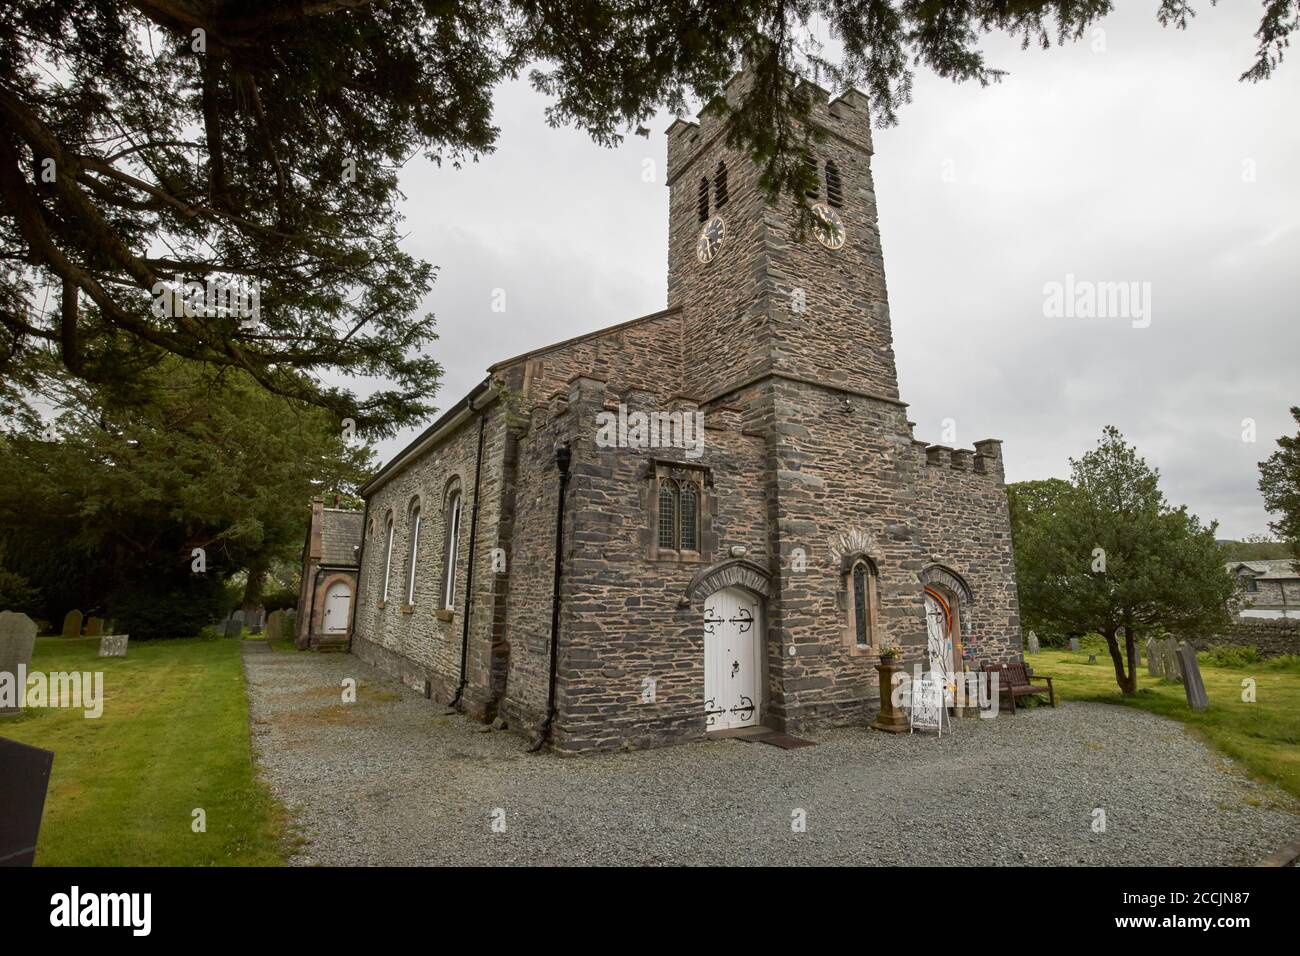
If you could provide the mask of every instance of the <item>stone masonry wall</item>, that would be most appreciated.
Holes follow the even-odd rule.
[[[449,702],[458,685],[474,498],[474,483],[479,434],[478,418],[470,418],[439,446],[427,451],[374,492],[369,501],[369,516],[352,647],[354,653],[423,692],[429,682],[435,700]],[[493,531],[501,521],[501,495],[505,480],[506,422],[504,408],[498,402],[487,409],[479,511],[465,704],[468,711],[482,719],[494,715],[492,659],[503,637],[494,624],[495,593],[504,583],[503,576],[492,573],[492,550],[498,543]],[[461,489],[463,507],[458,546],[456,587],[451,615],[439,614],[445,564],[443,558],[447,530],[444,509],[451,487]],[[422,516],[414,603],[405,603],[412,526],[411,507],[418,499]],[[386,521],[391,513],[395,522],[392,567],[388,600],[383,599]]]

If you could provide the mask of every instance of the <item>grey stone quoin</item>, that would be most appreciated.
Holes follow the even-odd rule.
[[[567,443],[573,455],[565,521],[553,747],[563,752],[664,745],[704,737],[704,604],[719,587],[737,587],[762,601],[761,721],[792,734],[870,721],[879,707],[878,664],[881,645],[900,645],[905,663],[926,660],[925,588],[948,600],[967,667],[1023,659],[1001,442],[991,439],[955,449],[918,440],[899,394],[871,167],[871,125],[865,96],[853,90],[835,99],[814,87],[814,120],[827,135],[818,152],[823,202],[835,197],[848,239],[837,251],[796,233],[792,204],[765,202],[754,165],[726,145],[720,112],[706,107],[696,123],[678,119],[667,131],[670,200],[667,309],[508,359],[490,367],[487,381],[404,450],[361,490],[367,506],[351,651],[443,703],[455,698],[459,687],[471,527],[476,541],[462,709],[481,720],[505,719],[512,728],[529,734],[543,722],[547,698],[557,496],[556,447]],[[704,413],[703,456],[678,448],[606,447],[597,441],[598,416],[620,407],[649,412]],[[657,546],[657,484],[668,476],[693,481],[700,490],[698,549],[667,552]],[[870,646],[858,647],[849,632],[848,571],[859,557],[876,568],[878,597]],[[696,256],[702,179],[712,215],[724,217],[726,236],[712,262]],[[452,595],[446,596],[450,502],[464,501]],[[407,601],[415,508],[421,516],[413,600]],[[832,197],[824,179],[826,162],[835,163],[841,187]],[[748,79],[742,70],[725,94],[738,100]],[[718,185],[725,163],[726,199]]]

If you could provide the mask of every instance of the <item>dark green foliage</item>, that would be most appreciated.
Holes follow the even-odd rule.
[[[108,603],[116,632],[129,634],[132,640],[153,640],[198,636],[203,627],[225,616],[231,609],[225,590],[215,576],[184,576],[172,574],[161,578],[150,575],[124,581],[118,592],[110,596]]]
[[[1212,665],[1230,668],[1252,666],[1261,663],[1264,659],[1255,645],[1239,645],[1213,644],[1203,654]]]
[[[1265,461],[1260,463],[1259,488],[1268,511],[1279,516],[1270,525],[1271,530],[1287,543],[1290,555],[1300,560],[1300,431],[1294,436],[1282,436],[1277,441],[1279,448]],[[1292,407],[1290,411],[1296,423],[1300,426],[1300,407]]]
[[[714,102],[746,52],[755,83],[728,118],[728,141],[760,163],[766,190],[795,196],[804,222],[814,133],[804,124],[813,92],[798,77],[830,87],[860,86],[870,97],[877,123],[892,124],[910,96],[917,66],[956,81],[995,82],[1002,74],[978,49],[980,34],[1000,30],[1044,47],[1078,39],[1113,8],[1109,0],[981,0],[959,3],[826,0],[585,0],[573,3],[526,0],[357,0],[314,3],[8,0],[0,9],[0,291],[0,400],[32,425],[32,408],[22,407],[53,360],[74,376],[132,396],[143,372],[168,353],[209,367],[239,369],[270,392],[324,407],[370,436],[384,436],[427,416],[441,369],[426,351],[434,339],[433,318],[416,311],[434,279],[434,268],[403,251],[397,170],[414,155],[455,164],[492,150],[497,134],[491,115],[493,87],[533,63],[532,82],[553,97],[549,121],[577,125],[605,144],[643,126],[660,108],[686,113],[689,101]],[[255,283],[260,287],[260,320],[247,326],[229,315],[155,315],[160,290],[177,279]],[[1271,75],[1296,24],[1297,0],[1279,0],[1263,8],[1255,62],[1241,78],[1258,81]],[[380,391],[363,398],[321,376],[330,372],[384,381]],[[1158,21],[1182,28],[1192,14],[1184,0],[1161,0]],[[843,54],[831,60],[813,37],[813,20],[828,26]]]

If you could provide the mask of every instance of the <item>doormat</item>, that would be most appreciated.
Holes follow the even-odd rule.
[[[738,738],[747,742],[759,742],[771,745],[786,750],[795,749],[803,747],[816,746],[815,742],[774,730],[766,733]]]

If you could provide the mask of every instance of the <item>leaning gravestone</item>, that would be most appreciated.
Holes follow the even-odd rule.
[[[0,615],[0,675],[10,675],[7,680],[0,678],[5,683],[12,682],[13,699],[6,699],[8,695],[0,695],[0,714],[16,714],[22,712],[21,701],[18,696],[26,689],[19,683],[19,668],[25,669],[30,662],[37,630],[35,623],[25,614],[4,610]]]
[[[1160,655],[1155,638],[1149,637],[1146,642],[1147,664],[1148,676],[1157,677],[1161,676],[1160,667]]]
[[[66,614],[64,620],[62,630],[62,636],[69,637],[76,637],[81,635],[82,621],[82,613],[77,609],[73,609]]]
[[[102,635],[98,657],[126,657],[129,640],[129,635],[117,635],[108,634]]]
[[[1186,642],[1179,642],[1176,653],[1189,707],[1195,710],[1205,710],[1208,706],[1208,698],[1199,669],[1195,649]]]
[[[103,630],[103,620],[97,616],[92,616],[86,619],[85,632],[85,636],[100,636]]]
[[[1070,650],[1076,652],[1080,650],[1080,640],[1077,638],[1069,638],[1069,644]]]
[[[1030,630],[1027,636],[1027,652],[1031,654],[1036,654],[1040,652],[1040,643],[1035,631]]]

